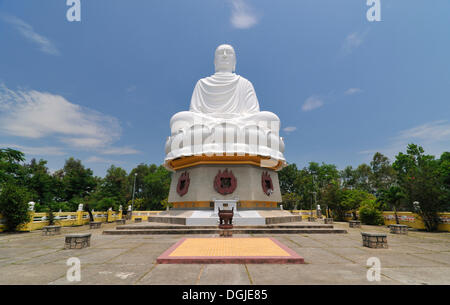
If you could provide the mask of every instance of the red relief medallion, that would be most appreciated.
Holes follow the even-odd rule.
[[[185,173],[182,173],[178,180],[177,189],[177,193],[181,196],[185,195],[188,191],[190,182],[189,173],[187,172],[183,172]]]
[[[223,195],[225,195],[233,193],[237,186],[237,180],[235,176],[233,175],[232,171],[228,171],[228,169],[224,169],[226,170],[222,172],[219,170],[218,174],[215,176],[214,183],[214,187],[217,192]]]
[[[261,179],[263,192],[268,196],[270,196],[273,192],[273,183],[271,178],[268,172],[267,171],[262,173],[262,177]]]

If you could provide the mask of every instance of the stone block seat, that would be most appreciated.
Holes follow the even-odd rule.
[[[406,225],[396,224],[392,224],[394,225],[390,225],[390,233],[397,234],[408,234],[408,226]]]
[[[324,218],[323,220],[325,224],[333,224],[333,218]]]
[[[53,225],[51,226],[47,226],[43,227],[42,235],[46,236],[50,236],[57,235],[61,234],[61,226]]]
[[[90,243],[91,233],[87,233],[83,234],[70,234],[65,236],[65,249],[80,249],[91,246],[90,245]]]
[[[388,248],[387,238],[387,234],[383,233],[379,233],[361,232],[363,244],[363,246],[371,248]]]
[[[124,219],[119,219],[114,221],[117,223],[115,224],[122,225],[126,224],[126,220]]]
[[[101,222],[90,222],[90,229],[96,229],[101,228]]]
[[[349,223],[349,227],[352,228],[361,228],[361,222],[358,220],[350,220]]]

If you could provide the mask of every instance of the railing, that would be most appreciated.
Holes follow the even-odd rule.
[[[425,226],[420,216],[412,212],[397,212],[400,224],[403,224],[413,228],[420,229],[425,229]],[[442,213],[438,213],[440,223],[438,226],[438,231],[443,231],[450,232],[450,212],[444,212]],[[384,225],[390,225],[396,223],[394,211],[384,211],[383,214],[384,221]],[[302,219],[306,219],[311,216],[311,210],[293,210],[292,213],[301,215]],[[347,221],[351,220],[353,216],[351,212],[345,212],[345,220]],[[315,209],[312,212],[313,217],[318,217]],[[325,211],[322,211],[322,216],[325,217]],[[355,214],[359,215],[358,210]]]
[[[54,212],[54,219],[55,225],[66,226],[80,226],[86,224],[90,222],[89,213],[82,211],[75,212]],[[19,231],[31,231],[41,229],[45,226],[49,225],[48,217],[48,213],[37,213],[33,211],[30,211],[30,222],[20,226]],[[93,212],[94,221],[103,222],[112,222],[116,220],[122,219],[122,211],[117,212],[109,210],[110,211],[103,211]],[[1,214],[0,216],[0,232],[4,231],[5,227],[5,222]]]
[[[149,216],[154,216],[164,211],[133,211],[132,214],[131,220],[133,220],[136,218],[141,218],[143,222],[144,221],[147,221]],[[129,210],[128,213],[130,213]]]
[[[90,223],[90,220],[88,212],[76,211],[78,212],[55,212],[55,224],[62,226],[79,226]],[[21,226],[20,231],[31,231],[41,229],[49,224],[47,213],[36,213],[32,211],[31,212],[30,222]],[[411,212],[397,212],[400,224],[408,225],[410,227],[418,229],[424,229],[425,227],[423,222],[419,215]],[[94,221],[103,222],[112,222],[123,218],[122,210],[117,212],[109,210],[105,212],[103,211],[93,212]],[[447,212],[443,213],[438,213],[440,223],[438,226],[438,231],[443,231],[450,232],[450,213]],[[164,211],[134,211],[132,214],[132,221],[136,218],[140,218],[144,221],[147,221],[149,216],[157,215]],[[383,211],[384,225],[396,224],[394,212],[388,211]],[[304,220],[311,216],[311,210],[293,210],[291,213],[301,215]],[[0,233],[5,229],[5,221],[0,214]],[[349,221],[352,217],[351,212],[347,212],[346,215],[345,220]],[[313,217],[318,217],[315,209],[312,212]],[[325,211],[322,211],[322,216],[325,217]]]
[[[397,212],[400,224],[403,224],[413,228],[420,229],[424,229],[425,227],[424,223],[420,216],[414,213],[410,212]],[[450,232],[450,213],[445,212],[443,213],[438,213],[439,221],[440,222],[437,228],[438,231],[443,231]],[[396,224],[395,216],[394,212],[388,211],[383,212],[384,221],[385,225]]]

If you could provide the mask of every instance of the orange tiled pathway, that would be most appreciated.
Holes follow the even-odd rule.
[[[290,249],[273,238],[184,238],[170,248],[157,259],[157,263],[303,263],[303,259]]]

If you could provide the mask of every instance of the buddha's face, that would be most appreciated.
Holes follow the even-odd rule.
[[[236,61],[235,51],[231,45],[223,44],[225,45],[221,45],[216,49],[215,54],[215,58],[214,62],[215,66],[215,71],[218,72],[233,72],[235,71]]]

